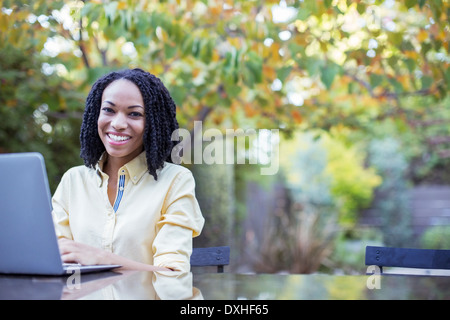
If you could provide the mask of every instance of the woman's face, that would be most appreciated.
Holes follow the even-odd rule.
[[[119,158],[125,164],[141,153],[143,149],[143,139],[145,124],[145,110],[142,95],[138,87],[130,81],[123,79],[119,79],[109,84],[104,90],[102,95],[99,118],[98,119],[98,133],[110,157]]]

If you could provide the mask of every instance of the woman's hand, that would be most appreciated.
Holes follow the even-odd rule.
[[[79,263],[83,265],[110,264],[105,261],[108,260],[108,252],[91,246],[73,241],[65,238],[58,239],[59,248],[61,256],[63,262],[68,263]]]
[[[110,264],[121,265],[122,269],[146,271],[171,271],[171,269],[145,264],[128,259],[107,251],[71,240],[64,238],[58,240],[59,249],[63,263],[79,263],[83,265]]]

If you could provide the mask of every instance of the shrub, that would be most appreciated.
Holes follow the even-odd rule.
[[[433,226],[428,228],[424,233],[421,238],[421,244],[423,248],[430,249],[446,249],[446,250],[450,249],[450,226],[446,225],[441,225],[439,226]]]

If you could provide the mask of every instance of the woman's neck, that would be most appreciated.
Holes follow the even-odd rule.
[[[142,151],[143,150],[136,150],[134,153],[130,154],[126,157],[114,157],[108,154],[106,160],[103,165],[103,172],[105,172],[110,177],[117,177],[119,169],[139,155]]]
[[[103,172],[104,172],[111,178],[115,179],[117,178],[119,169],[127,163],[129,162],[129,161],[125,159],[108,156],[103,166]]]

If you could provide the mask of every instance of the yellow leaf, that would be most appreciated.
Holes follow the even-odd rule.
[[[408,76],[406,75],[401,76],[397,77],[397,80],[402,84],[403,88],[408,89],[410,86],[410,80]]]
[[[437,39],[443,41],[441,42],[446,42],[446,34],[444,30],[441,30],[438,35],[437,38]]]
[[[218,6],[220,5],[216,6],[210,6],[210,12],[214,17],[218,17],[221,14],[222,10],[222,6]]]
[[[413,51],[408,51],[410,50],[404,52],[405,56],[414,60],[418,58],[418,56],[417,52]]]
[[[9,107],[15,107],[17,104],[17,99],[11,99],[6,101],[6,105]]]
[[[299,124],[302,123],[302,117],[301,113],[297,110],[293,110],[291,113],[292,116],[295,122],[295,123]]]
[[[417,38],[420,42],[424,42],[425,40],[429,38],[428,33],[423,29],[418,33]]]
[[[240,39],[237,37],[228,37],[227,40],[231,45],[237,49],[239,49],[241,46]]]
[[[246,103],[244,107],[244,110],[247,117],[252,117],[256,115],[257,113],[257,112],[253,106],[252,104],[248,103]]]
[[[274,62],[277,62],[281,60],[280,53],[279,55],[280,45],[277,43],[272,43],[272,44],[269,49],[269,50],[271,54],[271,58],[272,58]]]
[[[218,50],[214,50],[213,53],[212,57],[212,61],[216,62],[220,60],[220,56],[218,52],[216,51]]]
[[[272,81],[276,79],[276,73],[273,67],[266,65],[264,65],[263,68],[263,73],[266,78],[271,80]]]
[[[127,5],[126,2],[122,1],[121,1],[118,3],[117,10],[121,10],[126,9]]]
[[[192,74],[193,78],[196,78],[199,74],[201,70],[199,68],[195,68],[192,70]]]

